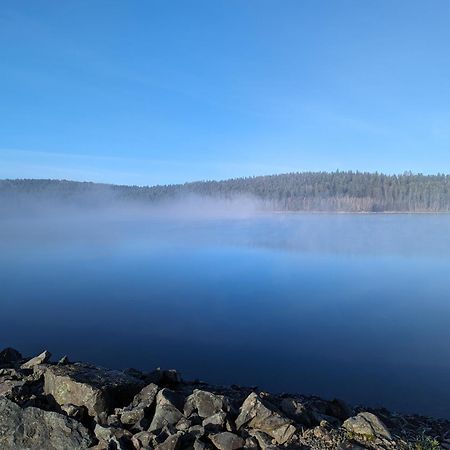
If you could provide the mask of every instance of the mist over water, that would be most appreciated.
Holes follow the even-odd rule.
[[[0,217],[0,347],[11,345],[30,355],[47,348],[57,357],[67,352],[71,358],[119,368],[132,367],[149,370],[157,366],[180,369],[185,378],[201,378],[214,383],[258,385],[269,390],[311,393],[332,397],[337,396],[354,403],[386,406],[395,410],[450,417],[450,276],[450,215],[277,214],[265,212],[249,197],[222,202],[188,197],[152,208],[111,202],[106,208],[51,204],[32,209],[22,208]]]

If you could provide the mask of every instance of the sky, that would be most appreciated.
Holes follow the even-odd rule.
[[[450,172],[450,2],[446,0],[124,0],[2,0],[0,10],[0,178],[49,178],[146,185],[301,171],[361,170],[400,174],[406,170],[423,173]]]

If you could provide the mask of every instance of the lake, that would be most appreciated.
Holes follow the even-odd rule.
[[[0,219],[0,347],[12,346],[29,356],[48,348],[56,358],[67,353],[69,358],[117,368],[177,368],[186,379],[199,378],[212,383],[255,385],[274,391],[312,393],[331,398],[338,397],[355,404],[382,405],[394,410],[450,417],[450,215],[328,214],[243,214],[236,216],[184,218],[144,217],[67,217],[55,219]]]

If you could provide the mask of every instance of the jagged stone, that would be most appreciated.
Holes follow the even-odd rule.
[[[132,435],[129,431],[121,428],[111,427],[107,427],[97,424],[96,425],[94,431],[95,435],[98,440],[107,443],[109,443],[111,440],[123,443],[121,444],[125,446],[127,441],[131,441]]]
[[[257,430],[251,430],[249,433],[257,442],[259,446],[262,450],[265,450],[270,449],[274,447],[274,443],[272,437],[261,431]]]
[[[193,425],[191,420],[188,419],[184,417],[182,417],[177,423],[175,426],[176,429],[180,431],[186,431]]]
[[[60,365],[65,365],[70,364],[70,362],[67,356],[68,355],[64,355],[58,362],[57,364]]]
[[[0,396],[16,397],[18,394],[28,382],[24,380],[3,380],[1,381],[0,382]]]
[[[51,353],[47,351],[42,352],[42,353],[26,362],[26,363],[22,364],[21,368],[24,369],[32,369],[36,366],[47,363],[50,359],[51,355]]]
[[[271,436],[276,440],[278,444],[285,444],[292,436],[296,430],[291,420],[281,415],[274,406],[267,402],[262,400],[256,393],[251,393],[245,400],[240,409],[240,413],[236,421],[236,425],[238,429],[245,425],[248,427],[262,431]]]
[[[150,447],[152,443],[155,435],[147,431],[143,431],[137,433],[132,436],[132,442],[135,448],[137,449],[146,448]]]
[[[70,404],[65,404],[61,405],[61,410],[65,412],[68,416],[76,420],[81,422],[87,418],[88,414],[87,408],[84,406],[79,406],[75,405],[68,403]]]
[[[235,450],[243,448],[245,441],[240,437],[233,433],[229,432],[223,432],[210,436],[211,440],[217,449],[222,450]]]
[[[297,400],[293,398],[283,398],[280,407],[283,412],[290,418],[296,422],[303,425],[308,426],[312,426],[312,421],[311,416],[307,408],[304,404]]]
[[[184,412],[187,417],[196,411],[200,417],[205,418],[212,416],[212,415],[221,411],[229,411],[229,401],[223,396],[214,394],[210,392],[202,390],[194,390],[193,394],[189,396],[184,407]]]
[[[174,425],[184,417],[179,408],[180,404],[182,404],[182,397],[176,393],[165,388],[158,392],[156,399],[156,407],[154,416],[149,428],[149,431],[155,431],[160,429],[167,425]]]
[[[379,418],[375,415],[369,412],[362,412],[348,419],[344,422],[343,427],[350,433],[367,440],[371,440],[378,437],[379,438],[392,439],[390,432]]]
[[[193,446],[193,450],[207,450],[212,449],[212,446],[204,442],[199,439],[196,439],[194,442]]]
[[[86,406],[90,415],[94,416],[112,411],[116,407],[128,404],[134,396],[142,388],[143,382],[116,370],[109,370],[92,366],[79,364],[71,364],[63,366],[49,366],[44,374],[44,390],[46,394],[54,397],[55,401],[59,404],[71,403],[80,406]]]
[[[183,433],[179,432],[175,434],[168,437],[167,438],[164,442],[160,444],[155,447],[155,450],[177,450],[179,449],[181,445],[182,434]]]
[[[93,444],[93,439],[89,431],[80,423],[64,415],[54,412],[45,411],[37,408],[31,407],[23,409],[11,401],[5,398],[0,398],[0,448],[3,450],[32,450],[36,449],[55,450],[75,450],[86,449]]]
[[[151,407],[155,401],[159,388],[155,383],[151,383],[146,386],[142,388],[140,392],[135,395],[132,402],[132,406],[135,407],[139,406],[142,407]]]
[[[218,412],[208,417],[203,420],[202,425],[205,429],[209,430],[213,430],[217,431],[221,429],[225,428],[226,423],[226,419],[227,417],[225,412],[221,411]]]

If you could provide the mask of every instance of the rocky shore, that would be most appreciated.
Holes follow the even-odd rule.
[[[25,358],[16,350],[8,348],[0,352],[0,450],[37,449],[41,450],[102,449],[139,450],[216,449],[223,450],[246,449],[322,449],[351,450],[374,449],[412,449],[421,450],[450,449],[450,421],[425,417],[394,414],[384,409],[354,408],[337,399],[325,400],[318,397],[295,394],[271,394],[254,388],[236,386],[216,386],[197,381],[183,381],[177,371],[158,369],[148,374],[131,368],[123,371],[112,370],[81,363],[71,363],[66,356],[56,363],[50,361],[51,355],[46,351],[31,359]]]

